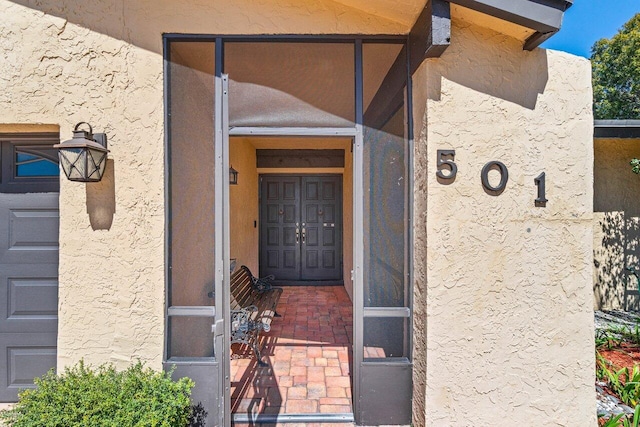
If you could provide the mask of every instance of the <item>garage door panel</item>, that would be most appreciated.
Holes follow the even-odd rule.
[[[8,283],[8,287],[9,319],[32,316],[34,317],[57,318],[57,301],[58,283],[56,278],[41,278],[35,279],[31,278],[29,279],[9,279]]]
[[[0,333],[0,364],[4,375],[0,376],[0,401],[8,402],[17,400],[17,394],[21,389],[33,388],[33,378],[41,376],[56,366],[56,339],[55,334],[45,333],[7,334]]]
[[[58,281],[56,265],[46,265],[30,266],[12,265],[7,268],[8,272],[2,271],[0,275],[0,294],[7,303],[0,305],[0,333],[13,332],[19,333],[24,332],[57,332]]]
[[[0,247],[0,264],[11,264],[15,263],[26,264],[54,263],[58,261],[58,242],[54,240],[58,233],[59,215],[57,210],[25,211],[11,210],[7,212],[8,221],[3,221],[0,226],[5,228],[6,239]]]
[[[16,402],[19,389],[33,387],[33,378],[41,376],[56,365],[58,314],[59,215],[59,182],[56,151],[52,146],[59,142],[59,135],[46,133],[0,134],[0,398],[0,402]]]
[[[18,263],[23,264],[58,263],[58,240],[59,220],[58,199],[57,195],[45,194],[0,194],[0,264]]]
[[[9,249],[14,250],[33,250],[58,251],[58,237],[59,213],[57,209],[9,209],[10,227],[10,236]]]

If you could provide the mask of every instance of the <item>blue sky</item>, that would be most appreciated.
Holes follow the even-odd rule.
[[[546,48],[560,50],[586,57],[590,57],[590,50],[595,41],[605,37],[610,39],[631,17],[640,12],[640,0],[574,0],[573,6],[566,12],[560,32],[540,46]]]

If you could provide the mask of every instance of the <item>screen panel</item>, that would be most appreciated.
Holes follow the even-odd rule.
[[[173,42],[169,43],[169,133],[171,222],[170,237],[170,283],[169,306],[212,306],[216,303],[211,296],[214,289],[214,218],[214,104],[215,42]],[[189,318],[182,317],[169,319],[169,356],[213,356],[213,343],[211,331],[212,318]]]
[[[169,331],[171,343],[168,355],[169,358],[183,357],[201,358],[214,356],[214,345],[212,329],[213,318],[205,317],[179,317],[175,316],[169,318]]]
[[[408,144],[405,95],[407,82],[405,49],[396,45],[365,44],[363,46],[363,81],[365,89],[377,86],[377,92],[370,88],[370,100],[364,115],[364,169],[365,203],[364,218],[365,230],[364,307],[408,307],[408,196]],[[387,68],[387,74],[381,77],[380,68]]]
[[[364,360],[369,361],[373,359],[408,358],[409,354],[404,336],[406,335],[408,326],[408,318],[396,317],[364,317],[364,328],[363,342],[364,354]]]
[[[308,127],[328,127],[353,126],[355,119],[355,64],[353,43],[266,42],[226,42],[225,47],[225,73],[229,73],[230,83],[229,91],[230,95],[229,116],[231,126]]]

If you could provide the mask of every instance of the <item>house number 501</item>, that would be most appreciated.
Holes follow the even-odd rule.
[[[490,161],[484,165],[481,171],[481,182],[483,187],[488,194],[496,196],[501,194],[505,189],[509,178],[508,169],[501,161]],[[454,182],[457,174],[458,169],[455,161],[455,150],[437,150],[437,170],[436,175],[440,183],[447,185]],[[545,173],[543,172],[533,180],[537,188],[537,197],[534,202],[536,207],[545,207],[547,201],[545,191]],[[500,175],[500,182],[496,185],[492,185],[489,181],[489,172],[496,169]]]

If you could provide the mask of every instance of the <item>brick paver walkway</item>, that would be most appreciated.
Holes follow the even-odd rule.
[[[251,351],[238,345],[232,347],[231,372],[232,376],[232,413],[292,414],[297,413],[352,413],[350,373],[352,357],[351,353],[352,331],[352,304],[343,287],[291,286],[285,287],[277,309],[282,318],[274,318],[269,333],[264,333],[261,341],[262,359],[269,362],[269,367],[259,367]]]

